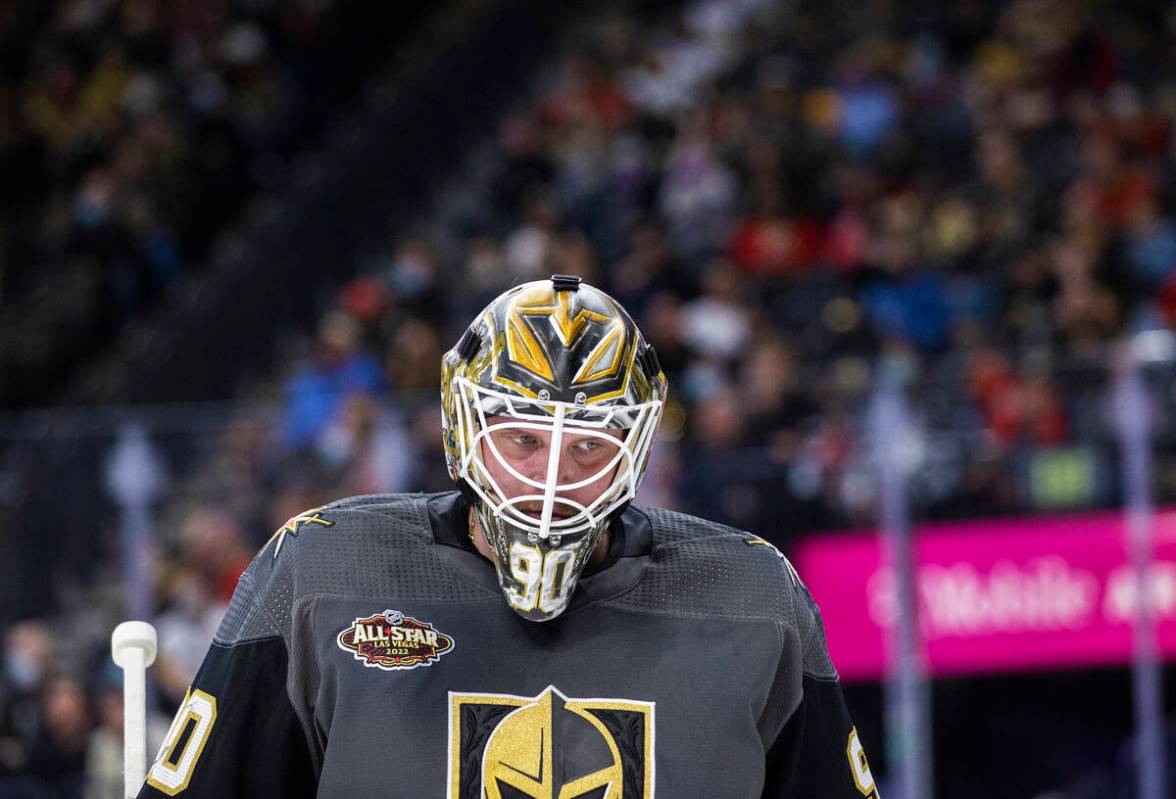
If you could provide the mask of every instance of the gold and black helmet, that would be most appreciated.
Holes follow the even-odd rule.
[[[529,619],[552,619],[564,610],[583,566],[609,521],[633,498],[643,475],[666,396],[667,384],[654,352],[623,308],[612,297],[574,277],[560,275],[511,288],[489,303],[442,360],[443,441],[450,475],[473,501],[480,522],[494,553],[502,587],[513,608]],[[503,432],[542,440],[548,460],[542,475],[520,473],[498,443]],[[559,482],[566,443],[577,440],[583,448],[608,453],[608,457],[593,463],[592,473],[573,482]],[[581,490],[588,484],[604,489],[587,499]],[[515,489],[508,491],[502,483],[509,480]]]

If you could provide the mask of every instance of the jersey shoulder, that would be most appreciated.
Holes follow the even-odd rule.
[[[661,508],[643,507],[634,509],[650,521],[652,540],[651,562],[642,580],[633,590],[612,601],[629,609],[692,618],[775,623],[787,638],[798,641],[803,651],[804,671],[821,676],[836,675],[828,656],[819,610],[788,558],[770,542],[749,532],[698,517]]]
[[[297,570],[314,569],[328,563],[345,562],[373,554],[363,550],[372,545],[387,551],[409,550],[427,544],[431,539],[431,530],[423,494],[381,494],[348,497],[296,514],[277,529],[258,553],[250,567],[250,571],[265,572],[279,568],[278,564]]]
[[[320,595],[417,599],[462,598],[475,590],[445,569],[435,553],[427,506],[428,494],[380,494],[344,498],[295,515],[278,528],[259,551],[239,581],[237,591],[216,636],[219,642],[228,644],[265,637],[285,636],[289,630],[295,604]]]

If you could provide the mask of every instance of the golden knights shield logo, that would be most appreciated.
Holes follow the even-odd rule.
[[[574,699],[565,696],[552,685],[536,697],[450,692],[449,769],[448,799],[652,799],[654,782],[654,703],[619,699]]]

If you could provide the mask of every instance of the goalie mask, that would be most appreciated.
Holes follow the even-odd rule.
[[[643,475],[666,395],[666,382],[655,355],[627,313],[609,296],[574,277],[558,276],[513,287],[490,303],[442,360],[442,437],[450,475],[469,498],[491,549],[501,588],[512,609],[529,620],[552,620],[565,610],[581,573],[611,521],[633,498]]]

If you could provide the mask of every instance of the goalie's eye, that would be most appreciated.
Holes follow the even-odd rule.
[[[491,431],[490,435],[497,449],[505,456],[509,458],[524,458],[539,449],[545,446],[544,442],[532,432],[525,430],[506,428]]]
[[[572,457],[581,466],[587,468],[598,468],[611,461],[618,452],[619,444],[611,441],[596,437],[585,437],[572,443],[570,449]]]

